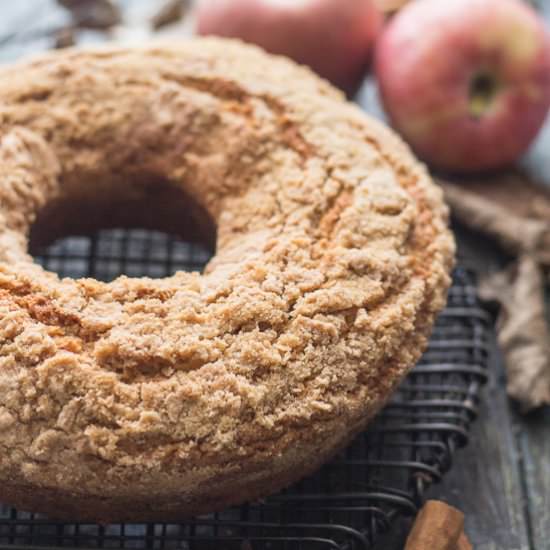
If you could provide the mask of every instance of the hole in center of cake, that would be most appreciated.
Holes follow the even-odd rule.
[[[195,201],[183,191],[163,182],[153,181],[133,185],[130,193],[97,192],[90,196],[67,196],[50,203],[39,213],[31,229],[29,239],[29,249],[35,260],[47,269],[65,277],[91,277],[109,282],[119,276],[163,278],[181,270],[190,271],[201,271],[215,251],[215,226],[209,214]]]

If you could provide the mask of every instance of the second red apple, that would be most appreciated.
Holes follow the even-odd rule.
[[[543,124],[550,104],[550,38],[539,16],[526,2],[519,0],[417,0],[406,5],[389,24],[377,45],[376,72],[383,102],[393,124],[421,157],[438,167],[455,172],[483,171],[502,167],[515,161],[527,148]]]
[[[197,14],[197,33],[204,35],[215,35],[240,39],[260,46],[271,53],[285,55],[302,64],[307,65],[351,96],[361,83],[369,61],[372,47],[384,20],[373,0],[204,0],[199,3]]]

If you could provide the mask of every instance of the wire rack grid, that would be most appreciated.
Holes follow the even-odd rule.
[[[203,550],[366,550],[374,547],[377,537],[391,529],[392,523],[398,516],[414,516],[422,502],[427,488],[439,480],[451,467],[456,450],[468,443],[470,425],[477,416],[481,387],[486,379],[490,319],[478,302],[474,276],[468,269],[460,267],[455,270],[447,306],[438,319],[428,350],[375,422],[343,453],[313,476],[272,497],[180,524],[161,523],[100,525],[52,521],[43,516],[19,511],[0,504],[0,550],[42,546],[57,548],[115,548]],[[63,276],[88,277],[110,280],[119,275],[161,277],[179,270],[201,270],[211,254],[199,245],[182,242],[165,234],[142,230],[107,230],[88,237],[70,237],[55,243],[36,257],[41,264]]]

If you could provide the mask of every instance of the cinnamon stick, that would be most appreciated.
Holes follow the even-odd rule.
[[[440,501],[431,500],[426,503],[419,513],[412,530],[406,542],[405,550],[468,550],[472,548],[464,532],[464,515],[459,510]]]
[[[465,532],[462,532],[459,538],[457,546],[457,550],[473,550],[473,548],[466,535]]]

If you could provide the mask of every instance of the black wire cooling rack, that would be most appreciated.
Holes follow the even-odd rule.
[[[377,536],[389,530],[394,519],[402,515],[413,516],[421,505],[427,488],[442,477],[451,467],[455,451],[468,442],[470,424],[476,418],[481,387],[485,380],[488,351],[489,317],[477,301],[474,275],[460,266],[455,271],[447,307],[439,318],[427,352],[374,423],[343,453],[313,476],[272,497],[180,524],[165,523],[101,525],[55,521],[0,505],[0,550],[44,546],[52,548],[111,548],[207,550],[363,550],[372,548]],[[141,230],[110,230],[88,237],[71,237],[54,244],[36,259],[46,267],[64,276],[77,277],[89,276],[109,281],[118,275],[162,277],[178,270],[201,270],[210,254],[198,245],[181,242],[161,233]]]

